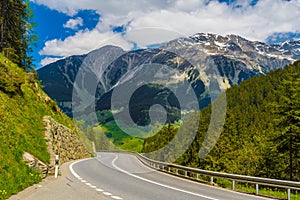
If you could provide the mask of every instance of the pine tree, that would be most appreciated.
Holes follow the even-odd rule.
[[[26,54],[31,51],[30,45],[36,38],[36,36],[33,36],[32,32],[34,24],[30,22],[32,17],[32,12],[29,8],[29,0],[1,0],[0,11],[0,50],[4,55],[24,69],[30,69],[31,67],[32,61],[31,57]]]
[[[278,116],[276,120],[279,129],[281,133],[277,136],[275,140],[278,145],[278,151],[282,153],[284,158],[288,158],[286,171],[288,171],[290,181],[291,180],[300,180],[299,170],[300,168],[300,105],[300,74],[296,72],[292,71],[288,75],[284,81],[283,79],[282,85],[279,89],[279,92],[281,100],[276,107],[276,112]],[[300,64],[298,61],[298,68]]]

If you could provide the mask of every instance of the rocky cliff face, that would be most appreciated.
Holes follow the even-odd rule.
[[[87,149],[81,141],[76,133],[72,130],[56,122],[55,120],[48,116],[44,116],[43,120],[45,127],[45,138],[47,141],[47,147],[50,154],[50,163],[48,173],[52,174],[54,173],[55,159],[55,155],[59,155],[59,165],[60,165],[69,161],[86,158],[88,158],[91,156]]]
[[[287,55],[292,56],[293,59],[298,60],[300,59],[300,39],[292,39],[294,40],[289,40],[282,43],[276,44],[271,45],[278,50],[282,52],[283,55]]]

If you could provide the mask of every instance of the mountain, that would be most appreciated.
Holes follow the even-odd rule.
[[[262,73],[264,74],[273,69],[284,66],[285,64],[294,60],[293,56],[294,54],[288,52],[284,52],[283,46],[274,45],[270,45],[262,42],[254,41],[250,41],[237,35],[232,35],[222,36],[213,34],[205,33],[200,33],[192,36],[188,38],[183,38],[172,41],[166,44],[164,48],[172,50],[179,54],[187,54],[188,57],[193,60],[197,63],[199,60],[198,55],[193,55],[188,53],[184,53],[188,48],[190,52],[191,49],[197,52],[205,52],[209,56],[213,57],[217,57],[217,61],[220,56],[222,56],[243,63],[245,68],[255,72],[256,73]],[[297,46],[290,46],[290,52]]]
[[[300,39],[295,39],[297,40],[289,40],[279,44],[276,44],[272,45],[273,47],[282,52],[283,55],[293,56],[291,57],[296,60],[300,60]]]
[[[160,86],[162,85],[175,88],[175,93],[179,91],[182,85],[186,82],[191,85],[198,99],[200,108],[207,106],[220,92],[237,84],[251,77],[266,73],[277,68],[281,68],[297,59],[298,46],[296,42],[290,42],[273,45],[255,41],[251,41],[236,35],[232,35],[222,36],[213,34],[199,33],[187,38],[180,38],[163,44],[160,48],[154,49],[143,49],[126,52],[118,47],[111,46],[107,46],[94,51],[86,55],[78,56],[73,56],[48,65],[38,70],[38,75],[46,92],[49,96],[57,101],[61,109],[71,116],[73,114],[71,110],[73,85],[77,74],[81,66],[85,66],[86,73],[83,73],[85,85],[82,82],[80,88],[85,88],[85,95],[81,96],[96,96],[95,101],[88,103],[77,112],[87,113],[95,110],[109,110],[113,91],[120,86],[132,82],[138,73],[147,72],[143,77],[149,77],[149,65],[157,64],[168,68],[164,73],[168,79],[157,85],[149,85],[138,91],[134,94],[143,96],[146,98],[138,98],[138,103],[133,100],[131,104],[135,114],[137,122],[144,125],[149,123],[149,118],[146,112],[153,103],[160,103],[169,111],[177,114],[169,116],[168,120],[175,121],[179,118],[178,113],[179,105],[175,105],[169,102],[176,102],[172,96],[172,92],[162,92]],[[146,119],[139,122],[138,118],[146,118]],[[160,99],[153,102],[151,99]],[[141,82],[145,80],[138,80],[137,83]],[[169,95],[171,100],[166,100]],[[140,101],[143,99],[144,103]]]
[[[292,64],[287,66],[283,69],[277,69],[272,71],[265,75],[261,75],[257,77],[253,77],[227,90],[226,95],[227,106],[226,113],[226,119],[217,142],[209,153],[202,158],[198,152],[204,147],[210,147],[203,142],[208,138],[214,142],[214,134],[208,136],[209,128],[212,118],[212,109],[211,105],[201,110],[200,117],[196,116],[200,121],[200,125],[194,141],[189,147],[187,151],[178,158],[176,162],[181,165],[195,167],[206,170],[210,170],[238,174],[286,180],[300,181],[300,176],[299,172],[300,166],[300,115],[299,111],[300,107],[300,61],[297,61]],[[177,143],[173,143],[172,150],[161,152],[156,151],[171,143],[178,134],[178,126],[174,125],[166,126],[154,136],[144,139],[143,152],[158,152],[152,158],[158,160],[166,160],[178,152],[180,152],[181,144],[190,139],[190,132],[186,131],[186,137],[182,137]],[[222,185],[227,183],[221,181],[216,183]]]
[[[54,99],[59,102],[63,102],[69,100],[72,93],[73,83],[75,79],[77,73],[86,55],[81,55],[77,56],[72,56],[65,59],[60,60],[55,63],[49,64],[46,69],[45,67],[38,70],[38,75],[40,80],[42,80],[42,83],[44,87],[44,91],[48,94],[51,94],[51,97],[55,97]]]

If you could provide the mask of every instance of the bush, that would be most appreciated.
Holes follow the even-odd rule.
[[[20,94],[21,92],[21,85],[26,82],[24,76],[20,75],[18,72],[11,69],[6,65],[7,61],[4,60],[4,63],[0,63],[0,90],[6,93],[11,94]]]

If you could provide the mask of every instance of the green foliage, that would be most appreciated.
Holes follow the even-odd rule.
[[[109,140],[114,144],[110,144],[116,147],[113,148],[119,148],[125,150],[129,150],[139,152],[141,152],[143,143],[143,139],[142,139],[135,137],[129,135],[119,128],[115,121],[109,121],[109,122],[102,124],[101,125],[101,130],[105,136],[104,140]],[[140,135],[145,134],[143,133],[139,133]],[[97,143],[96,142],[96,147],[98,147]]]
[[[15,63],[20,67],[24,69],[31,69],[32,58],[28,54],[31,50],[30,45],[37,39],[33,32],[33,28],[35,25],[32,21],[33,12],[29,8],[29,0],[1,0],[0,9],[0,51],[8,58]]]
[[[278,128],[279,134],[274,140],[277,145],[277,149],[282,153],[282,157],[284,158],[288,157],[289,159],[287,167],[285,170],[289,176],[289,180],[300,180],[300,124],[300,75],[297,71],[292,69],[289,73],[289,76],[284,80],[279,88],[278,92],[280,95],[280,102],[275,105],[276,122]]]
[[[43,135],[44,129],[42,118],[46,115],[50,116],[60,123],[74,130],[73,121],[60,112],[54,101],[53,101],[44,93],[35,77],[32,77],[32,73],[28,73],[16,65],[0,54],[0,142],[0,199],[4,199],[33,184],[38,182],[42,179],[39,174],[28,167],[22,160],[22,156],[25,151],[32,154],[45,163],[49,163],[49,154],[46,147],[46,142]]]
[[[289,165],[289,149],[287,145],[292,137],[294,150],[293,155],[293,170],[294,180],[300,180],[299,174],[299,164],[300,160],[299,151],[299,111],[300,95],[298,83],[289,81],[292,73],[299,80],[300,74],[300,61],[293,64],[261,76],[252,78],[245,81],[239,86],[234,86],[226,91],[227,107],[225,124],[223,128],[222,133],[217,143],[209,154],[203,158],[199,158],[199,151],[207,132],[210,121],[211,113],[211,108],[210,106],[202,110],[200,114],[200,123],[196,137],[189,149],[176,161],[179,164],[210,170],[232,173],[282,179],[289,179],[289,174],[286,170]],[[153,137],[145,139],[143,147],[143,151],[153,151],[159,149],[171,140],[177,132],[177,128],[172,127],[166,127],[159,133]],[[182,144],[178,143],[179,148]]]
[[[20,70],[9,69],[8,66],[7,61],[4,62],[6,63],[0,63],[0,90],[6,93],[13,94],[20,93],[21,91],[21,85],[25,82],[24,75],[22,76],[19,72]]]
[[[115,149],[115,147],[113,143],[112,145],[112,140],[107,137],[103,131],[102,127],[100,126],[96,126],[94,127],[88,126],[85,132],[88,139],[93,142],[95,143],[95,147],[97,151],[106,150],[110,150]]]

